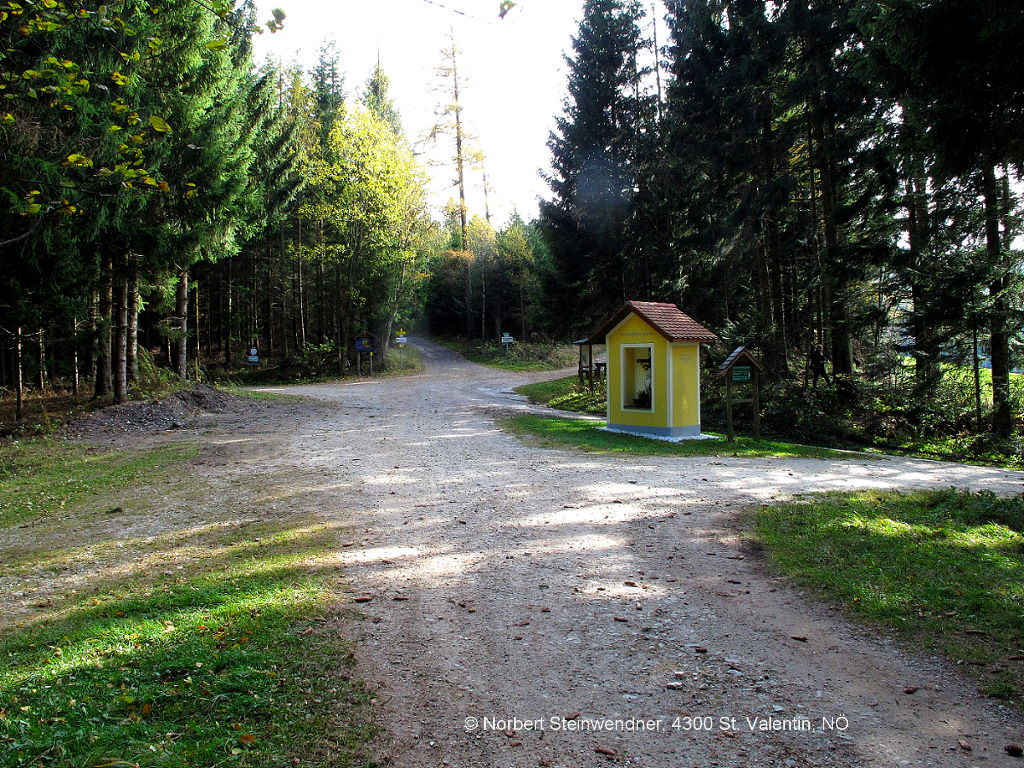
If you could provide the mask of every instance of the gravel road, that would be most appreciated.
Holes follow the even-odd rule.
[[[323,402],[280,434],[264,462],[321,479],[314,489],[322,512],[352,526],[354,539],[338,552],[347,574],[342,599],[359,613],[343,622],[357,646],[359,673],[376,687],[384,727],[379,746],[384,763],[397,766],[640,766],[647,768],[734,766],[1020,766],[1002,747],[1024,739],[1022,718],[978,694],[947,662],[908,654],[891,641],[853,625],[773,577],[758,557],[744,553],[735,534],[737,514],[746,507],[813,490],[960,486],[1020,493],[1024,474],[911,459],[847,460],[607,457],[531,447],[496,427],[494,411],[528,408],[509,387],[548,376],[487,370],[425,340],[412,340],[425,353],[426,371],[419,376],[285,388]]]

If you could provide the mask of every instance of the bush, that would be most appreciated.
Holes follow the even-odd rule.
[[[139,346],[137,352],[138,374],[133,388],[136,392],[144,397],[150,397],[183,387],[183,383],[176,373],[168,368],[157,365],[153,356],[145,347]]]
[[[507,350],[500,343],[446,337],[433,339],[461,354],[470,361],[494,367],[511,370],[553,370],[574,366],[578,361],[578,350],[569,344],[548,343],[514,342]]]
[[[332,375],[343,375],[346,365],[346,348],[339,345],[333,340],[326,340],[320,344],[306,343],[292,360],[286,362],[282,367],[292,369],[301,378],[317,378]]]

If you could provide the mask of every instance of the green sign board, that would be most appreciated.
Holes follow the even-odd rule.
[[[735,365],[730,370],[732,383],[743,383],[752,381],[752,366],[748,365]]]

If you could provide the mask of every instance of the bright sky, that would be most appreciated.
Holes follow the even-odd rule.
[[[463,116],[467,128],[485,154],[493,222],[499,226],[515,208],[527,221],[537,214],[537,199],[549,190],[537,171],[548,168],[549,154],[546,143],[565,97],[566,75],[562,53],[571,51],[571,37],[576,33],[583,0],[521,0],[503,20],[498,18],[499,0],[259,0],[259,20],[269,19],[271,9],[280,6],[286,14],[283,31],[263,34],[256,39],[256,53],[312,69],[324,40],[336,40],[349,94],[361,93],[379,55],[408,137],[417,143],[438,119],[434,111],[451,99],[437,89],[436,71],[451,28],[461,51],[460,75],[464,75]],[[439,213],[446,199],[457,198],[453,167],[431,167],[433,199]],[[471,214],[485,214],[480,169],[467,171],[467,203]],[[442,137],[443,146],[431,155],[450,158],[454,153],[454,142]]]

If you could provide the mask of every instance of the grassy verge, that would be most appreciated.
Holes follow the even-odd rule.
[[[344,534],[335,526],[298,517],[267,522],[188,523],[186,527],[145,541],[145,557],[131,545],[114,573],[99,573],[62,597],[40,603],[37,611],[0,630],[0,765],[11,768],[234,766],[254,768],[289,765],[367,766],[369,693],[348,677],[352,650],[328,618],[336,612],[334,583],[340,574],[329,556]],[[75,447],[54,445],[31,461],[7,469],[6,486],[18,493],[57,498],[62,492],[61,449]],[[84,539],[105,536],[85,526],[86,534],[36,558],[50,567],[80,569],[83,546],[112,544]],[[62,516],[88,521],[94,507],[104,505],[109,485],[97,483],[61,508]],[[105,452],[100,459],[115,468],[125,457]],[[141,495],[146,488],[139,474],[131,482]],[[17,530],[0,528],[6,538]]]
[[[891,441],[877,440],[867,449],[884,453],[986,466],[996,466],[1008,469],[1024,470],[1024,442],[1018,437],[1000,441],[988,434],[953,437],[940,437],[909,439],[902,441]]]
[[[145,451],[130,451],[107,450],[75,444],[51,437],[0,443],[0,527],[11,526],[27,520],[41,520],[59,511],[63,513],[87,501],[133,485],[143,485],[172,466],[195,455],[196,447],[184,444],[165,446]]]
[[[432,341],[456,351],[470,361],[495,368],[518,371],[537,371],[556,370],[576,365],[578,361],[578,350],[570,344],[538,344],[519,342],[512,344],[508,350],[498,343],[469,339],[446,337],[432,337]]]
[[[283,392],[274,392],[263,390],[256,390],[234,385],[218,385],[218,389],[231,394],[259,400],[285,402],[301,402],[310,400],[307,397],[300,395]]]
[[[533,402],[558,409],[595,415],[602,415],[606,413],[606,398],[603,391],[592,392],[578,384],[578,376],[572,376],[530,384],[517,387],[514,391],[527,397]]]
[[[951,489],[910,493],[868,491],[817,495],[805,502],[762,508],[756,515],[755,534],[782,572],[861,618],[895,631],[903,638],[930,651],[938,652],[981,673],[983,693],[1021,704],[1024,693],[1024,529],[1024,498],[1001,499],[990,493],[971,493]]]
[[[760,440],[739,436],[730,444],[723,438],[719,440],[690,440],[674,443],[630,435],[601,431],[606,422],[531,415],[516,415],[503,420],[504,427],[517,435],[529,437],[542,447],[570,447],[593,453],[618,453],[655,456],[729,456],[762,457],[841,458],[848,456],[838,451],[771,440]]]

